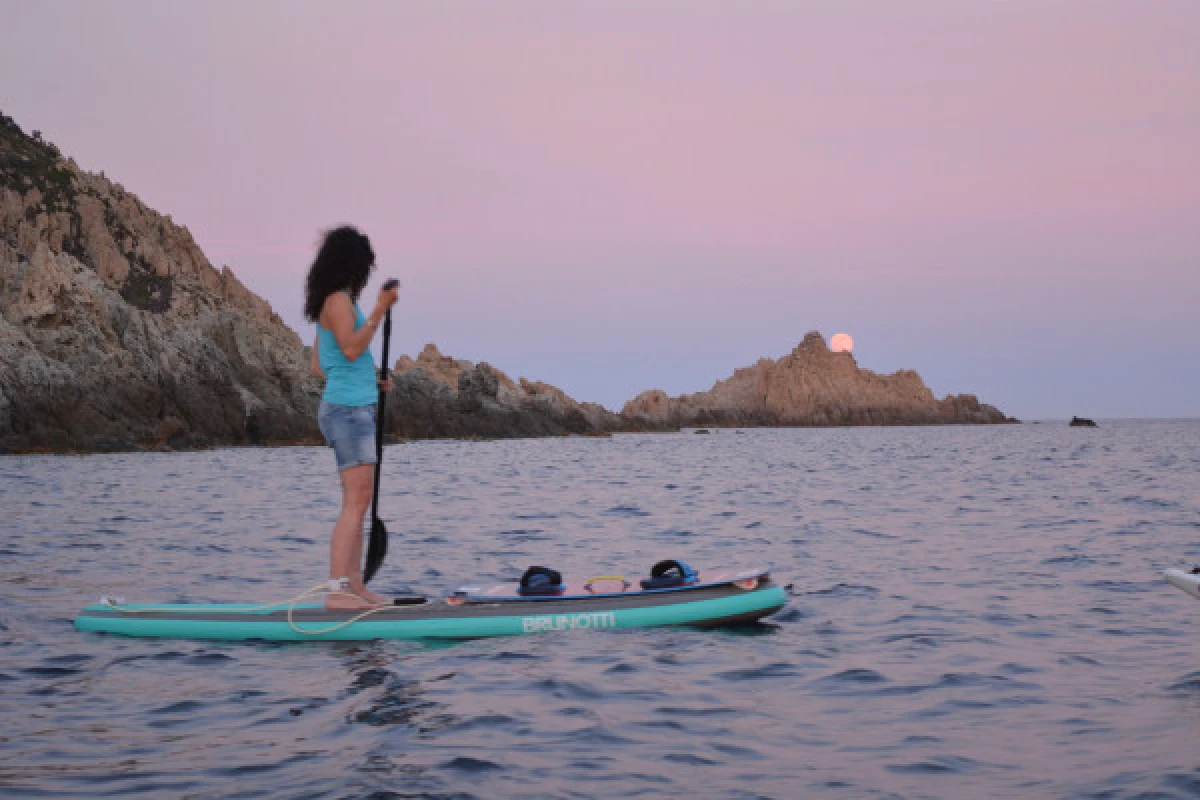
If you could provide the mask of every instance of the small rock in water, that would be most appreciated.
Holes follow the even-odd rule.
[[[1098,427],[1095,421],[1090,419],[1073,416],[1069,424],[1070,427]]]

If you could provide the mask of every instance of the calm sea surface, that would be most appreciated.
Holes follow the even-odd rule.
[[[1200,796],[1200,603],[1165,584],[1158,571],[1200,557],[1200,422],[1106,422],[1097,430],[1069,429],[1064,423],[995,427],[781,430],[490,442],[421,442],[387,448],[382,506],[394,538],[379,588],[440,593],[470,580],[512,580],[531,562],[553,565],[572,575],[643,574],[658,558],[679,557],[699,566],[772,564],[778,581],[791,585],[789,607],[767,624],[735,631],[578,632],[430,647],[404,642],[276,644],[121,639],[73,631],[73,612],[105,593],[143,602],[280,600],[323,579],[338,495],[331,451],[315,448],[222,450],[199,453],[0,458],[0,795],[7,797],[196,797],[558,798],[1029,797],[1161,798]]]

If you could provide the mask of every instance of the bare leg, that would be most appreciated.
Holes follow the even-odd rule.
[[[326,608],[355,608],[385,602],[386,598],[368,590],[362,580],[362,560],[364,521],[371,499],[374,471],[374,465],[359,465],[342,470],[340,474],[343,490],[342,507],[331,538],[330,578],[348,578],[351,592],[363,599],[334,595],[327,598]]]

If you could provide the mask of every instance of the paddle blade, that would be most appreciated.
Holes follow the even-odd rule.
[[[368,583],[376,574],[386,558],[388,542],[388,533],[381,519],[377,518],[373,519],[368,541],[363,577],[364,583]]]

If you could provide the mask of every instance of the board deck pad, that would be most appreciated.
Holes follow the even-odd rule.
[[[612,597],[667,592],[678,592],[731,584],[737,581],[759,578],[767,574],[770,569],[764,567],[752,569],[724,568],[707,569],[699,572],[695,581],[678,586],[653,589],[642,589],[640,583],[641,577],[615,576],[610,575],[564,580],[564,591],[558,594],[538,595],[519,595],[520,583],[499,584],[485,589],[472,586],[461,587],[451,596],[464,597],[472,601],[485,600],[494,602],[503,601],[548,601],[603,597]]]

